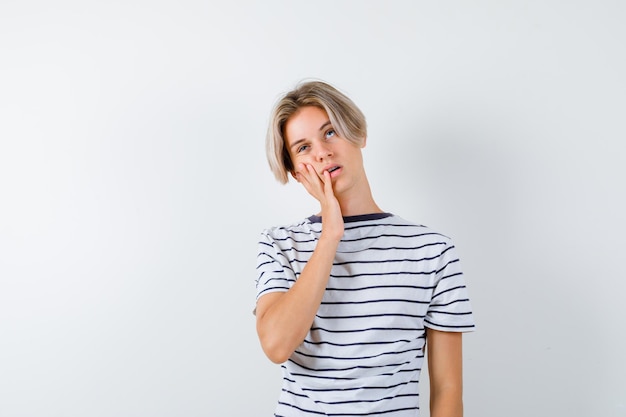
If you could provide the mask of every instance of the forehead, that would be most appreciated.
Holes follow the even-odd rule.
[[[301,139],[308,139],[319,134],[320,130],[329,122],[329,117],[325,110],[321,108],[313,106],[307,106],[299,109],[290,117],[285,124],[285,139],[288,146]]]

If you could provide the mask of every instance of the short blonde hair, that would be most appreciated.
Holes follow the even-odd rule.
[[[286,145],[285,134],[285,126],[288,120],[302,107],[313,106],[323,109],[328,115],[331,123],[339,136],[358,146],[363,145],[367,135],[367,129],[365,117],[361,111],[352,100],[332,86],[324,82],[318,81],[300,82],[293,90],[279,99],[272,111],[266,139],[266,153],[270,168],[278,181],[284,184],[288,182],[289,174],[295,170]]]

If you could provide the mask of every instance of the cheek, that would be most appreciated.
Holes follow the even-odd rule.
[[[293,156],[291,160],[296,171],[300,171],[302,170],[298,167],[302,164],[307,164],[311,165],[313,161],[311,157],[309,155],[303,154],[305,155],[297,155]]]

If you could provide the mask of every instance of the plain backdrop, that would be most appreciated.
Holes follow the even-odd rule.
[[[326,80],[348,94],[368,116],[369,136],[364,158],[375,198],[384,209],[452,236],[459,250],[475,312],[477,331],[464,337],[466,417],[579,416],[625,417],[626,413],[626,312],[625,303],[626,123],[626,4],[621,1],[222,1],[1,1],[0,6],[0,417],[37,416],[270,416],[279,393],[281,371],[263,355],[256,337],[253,309],[257,238],[265,227],[294,222],[317,211],[317,205],[297,184],[279,185],[270,174],[263,149],[269,113],[278,96],[306,77]],[[428,416],[427,383],[421,387],[423,416]]]

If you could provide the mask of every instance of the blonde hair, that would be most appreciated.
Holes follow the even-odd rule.
[[[339,136],[358,146],[362,146],[367,136],[367,129],[365,117],[361,111],[352,100],[332,86],[322,81],[299,82],[296,88],[284,95],[276,104],[271,112],[270,121],[266,138],[266,154],[270,168],[277,180],[283,184],[287,183],[289,175],[294,169],[286,144],[285,135],[285,126],[290,117],[294,115],[301,107],[313,106],[323,109],[328,115],[331,123]]]

